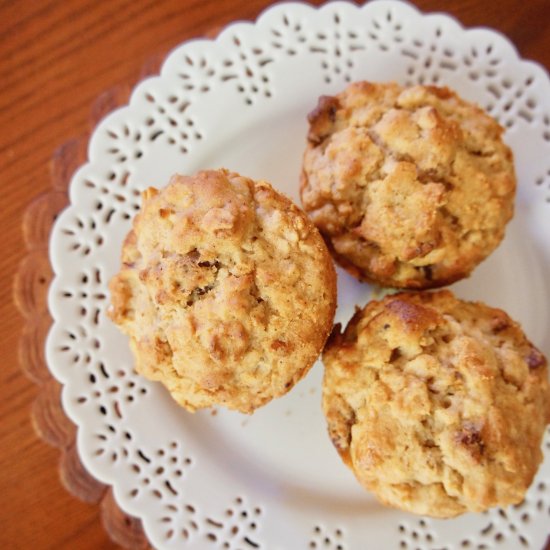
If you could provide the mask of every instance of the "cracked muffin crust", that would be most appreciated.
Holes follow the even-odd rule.
[[[502,141],[503,128],[478,107],[463,100],[449,89],[430,86],[402,87],[396,84],[376,84],[358,81],[335,97],[323,96],[308,118],[310,126],[301,177],[301,197],[304,208],[324,236],[336,260],[353,275],[362,280],[398,288],[431,288],[446,285],[466,276],[497,247],[504,235],[505,225],[512,218],[516,183],[511,150]]]
[[[190,177],[175,175],[163,190],[151,188],[143,193],[143,204],[123,245],[121,271],[110,281],[111,301],[110,318],[129,336],[137,371],[150,379],[161,381],[179,403],[189,410],[219,405],[247,413],[285,393],[302,378],[316,360],[332,327],[336,301],[336,276],[330,255],[318,231],[303,212],[264,181],[255,181],[225,170],[200,172]]]
[[[468,511],[479,512],[493,506],[504,506],[522,501],[542,459],[541,444],[546,424],[550,421],[550,393],[546,358],[527,340],[519,325],[504,312],[479,303],[460,301],[449,290],[430,293],[400,293],[370,303],[362,310],[358,310],[342,334],[337,324],[324,350],[323,406],[331,439],[342,458],[363,486],[373,492],[383,503],[411,512],[438,517],[452,517]]]

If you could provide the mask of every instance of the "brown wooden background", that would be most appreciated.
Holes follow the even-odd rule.
[[[134,86],[145,63],[159,57],[184,40],[202,35],[235,19],[252,19],[271,2],[264,0],[27,0],[23,1],[0,0],[0,265],[0,548],[105,549],[117,547],[108,538],[100,524],[98,506],[81,503],[65,491],[58,478],[58,452],[36,438],[30,419],[30,409],[39,389],[24,376],[18,366],[18,341],[24,324],[12,301],[12,278],[25,251],[21,229],[22,214],[34,196],[50,187],[49,162],[56,148],[71,138],[87,133],[91,106],[101,93],[118,85]],[[417,0],[416,4],[425,11],[447,10],[468,26],[488,25],[503,32],[514,41],[522,56],[550,66],[550,2],[546,0],[455,0],[451,1]]]

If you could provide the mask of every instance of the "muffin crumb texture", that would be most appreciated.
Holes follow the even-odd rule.
[[[323,406],[331,439],[341,456],[364,487],[372,491],[384,503],[410,512],[437,517],[451,517],[467,512],[480,512],[494,506],[505,506],[521,502],[542,460],[541,444],[546,424],[550,421],[550,393],[546,358],[527,340],[519,326],[502,311],[482,304],[460,301],[447,290],[431,293],[397,294],[369,304],[355,314],[343,333],[336,327],[327,344],[323,357],[326,369],[323,390]]]
[[[449,89],[429,86],[402,87],[396,84],[377,84],[357,82],[335,97],[321,97],[317,107],[308,117],[310,126],[301,179],[301,198],[304,207],[327,241],[337,261],[358,279],[398,288],[429,288],[443,286],[465,277],[498,246],[504,235],[506,223],[512,218],[516,183],[511,150],[502,142],[503,129],[497,122],[478,107],[463,100]]]
[[[151,188],[143,193],[143,205],[123,246],[122,268],[110,283],[112,305],[109,316],[129,336],[137,371],[150,379],[161,381],[180,404],[190,410],[219,405],[247,413],[288,391],[310,368],[320,353],[332,326],[336,300],[336,277],[329,253],[319,233],[304,213],[265,182],[252,180],[226,170],[200,172],[193,177],[175,176],[162,191]]]

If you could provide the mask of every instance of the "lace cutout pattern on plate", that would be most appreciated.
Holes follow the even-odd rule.
[[[345,505],[321,508],[315,499],[285,500],[265,471],[254,484],[234,474],[226,462],[224,443],[197,437],[199,422],[227,422],[243,428],[247,424],[220,411],[218,421],[203,414],[190,419],[170,401],[163,389],[135,374],[126,342],[105,316],[108,300],[107,283],[118,267],[120,245],[139,206],[141,191],[174,172],[195,171],[210,156],[244,132],[254,131],[254,121],[270,124],[299,106],[301,121],[319,95],[338,92],[350,81],[364,78],[451,86],[486,109],[504,125],[516,156],[521,187],[539,225],[549,234],[550,158],[550,85],[545,71],[536,64],[519,59],[512,45],[501,35],[485,29],[466,30],[447,15],[423,15],[404,2],[382,0],[360,7],[336,1],[316,10],[303,4],[281,4],[266,11],[255,24],[239,23],[227,27],[215,41],[193,41],[177,47],[166,60],[160,76],[146,80],[135,88],[129,105],[112,113],[97,127],[90,141],[89,162],[74,175],[70,190],[71,205],[57,220],[51,240],[51,257],[56,275],[50,290],[49,305],[54,321],[47,343],[47,362],[54,375],[64,384],[63,403],[68,414],[79,427],[78,448],[86,467],[99,479],[114,486],[116,499],[124,510],[140,517],[154,546],[237,549],[274,548],[363,549],[365,541],[376,540],[378,545],[406,548],[539,548],[543,544],[550,519],[550,464],[547,458],[524,503],[518,506],[443,523],[386,510],[373,503],[375,513],[347,514]],[[549,456],[550,436],[547,432],[544,449]],[[285,530],[292,538],[279,543]]]

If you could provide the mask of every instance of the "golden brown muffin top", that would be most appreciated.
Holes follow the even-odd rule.
[[[474,267],[495,249],[503,237],[506,223],[511,219],[516,185],[511,151],[502,141],[503,128],[478,107],[461,99],[449,89],[430,86],[402,87],[396,84],[376,84],[358,81],[335,97],[321,97],[318,106],[309,116],[310,126],[301,179],[301,197],[304,208],[325,237],[338,261],[356,277],[386,286],[409,288],[427,288],[445,285],[468,275]]]
[[[362,310],[358,310],[342,334],[338,324],[326,347],[323,358],[326,367],[323,391],[323,405],[331,438],[337,450],[361,483],[385,503],[411,512],[439,517],[451,517],[469,511],[479,512],[493,506],[504,506],[522,501],[542,459],[541,442],[546,425],[550,420],[550,392],[546,359],[527,339],[519,326],[504,312],[479,303],[460,301],[449,290],[431,293],[397,294],[370,303]]]
[[[194,177],[174,176],[167,187],[159,191],[150,187],[143,195],[143,205],[123,246],[121,271],[111,280],[112,318],[131,339],[137,370],[149,378],[163,382],[178,402],[190,410],[219,404],[247,413],[289,390],[309,369],[320,352],[332,325],[336,301],[336,278],[330,256],[319,233],[304,213],[264,181],[254,181],[226,170],[198,172]]]

